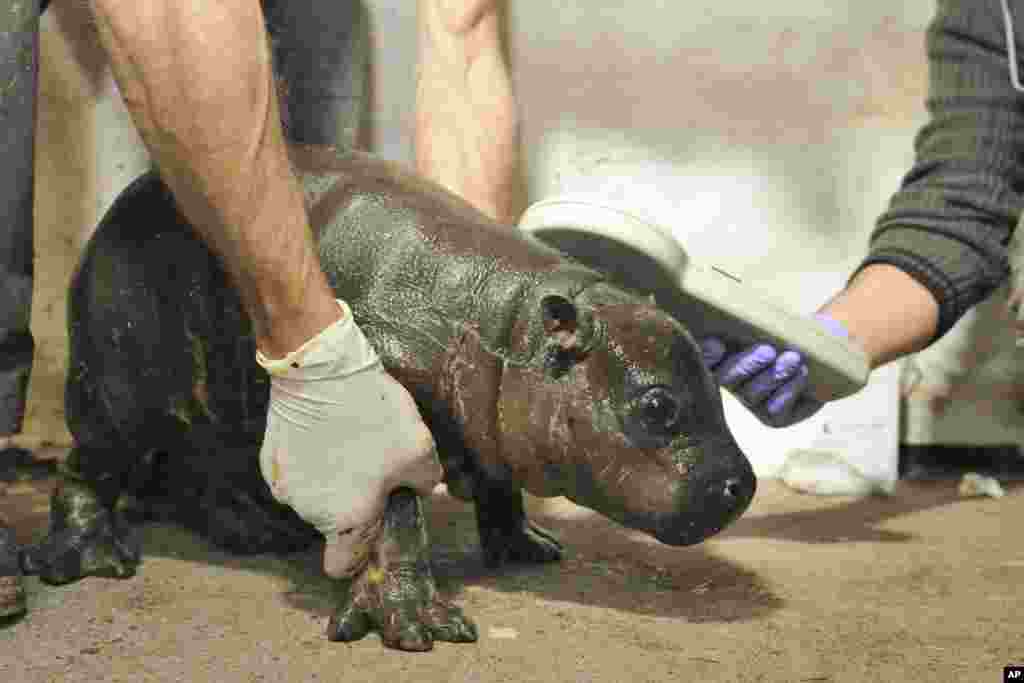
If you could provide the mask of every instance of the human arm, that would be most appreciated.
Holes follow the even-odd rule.
[[[1011,82],[1004,20],[998,0],[976,2],[942,0],[925,36],[929,62],[928,122],[915,139],[915,161],[873,231],[869,252],[858,271],[879,263],[897,267],[930,292],[939,309],[934,332],[925,345],[945,334],[966,311],[992,293],[1009,275],[1007,245],[1024,207],[1024,113],[1021,109],[1022,97]],[[1016,3],[1017,23],[1024,19],[1024,3]]]
[[[834,336],[847,339],[865,353],[872,369],[924,348],[934,338],[938,319],[938,305],[930,291],[905,272],[891,265],[880,263],[866,266],[855,275],[846,286],[815,314],[815,320]],[[729,354],[725,342],[718,339],[704,339],[702,343],[706,363],[722,386],[728,388],[766,425],[777,427],[789,426],[814,415],[822,406],[808,394],[807,367],[799,351],[779,349],[765,343]]]
[[[919,350],[945,333],[968,309],[988,296],[1009,275],[1006,245],[1023,207],[1024,168],[1019,150],[1024,149],[1024,115],[1020,110],[1021,95],[1011,85],[1003,20],[997,0],[975,3],[945,0],[928,30],[927,41],[931,80],[928,107],[932,118],[917,135],[915,163],[874,230],[868,254],[845,288],[819,311],[838,321],[854,343],[864,348],[872,368]],[[722,368],[746,367],[747,372],[733,372],[724,384],[743,398],[745,388],[755,384],[755,378],[774,371],[775,356],[760,364],[750,349],[731,349],[711,358],[720,377]],[[802,388],[777,384],[766,400],[745,401],[762,421],[780,423],[768,410],[769,400],[774,397],[776,406],[803,399]]]
[[[517,110],[502,41],[504,0],[418,0],[419,48],[414,142],[417,170],[465,199],[492,218],[510,224],[516,222],[522,200]]]
[[[820,311],[839,321],[850,334],[851,341],[865,352],[872,369],[922,349],[934,339],[938,323],[938,304],[930,291],[917,280],[899,268],[883,263],[874,263],[859,271],[844,289],[829,301]]]
[[[261,468],[276,495],[325,534],[324,571],[335,577],[359,570],[391,488],[406,485],[428,494],[442,475],[431,438],[407,392],[386,374],[347,309],[335,302],[314,249],[302,191],[289,163],[271,65],[270,50],[260,4],[249,0],[92,0],[98,29],[129,112],[181,211],[224,264],[253,323],[260,363],[271,373],[271,395],[267,429],[261,452]]]

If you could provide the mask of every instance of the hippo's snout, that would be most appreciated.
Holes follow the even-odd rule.
[[[701,463],[691,468],[687,476],[676,488],[674,506],[675,512],[660,516],[655,525],[654,536],[663,543],[676,546],[696,544],[716,534],[740,516],[750,504],[756,491],[756,478],[748,460],[735,444],[719,445],[711,450],[715,455],[703,459]]]

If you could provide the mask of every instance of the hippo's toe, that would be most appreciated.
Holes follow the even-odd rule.
[[[331,619],[326,633],[330,640],[348,642],[360,639],[372,631],[378,631],[385,646],[406,651],[430,651],[435,641],[458,642],[475,642],[478,637],[476,626],[457,607],[442,600],[437,594],[433,578],[428,567],[404,564],[384,568],[372,563],[353,583],[348,598]]]
[[[372,631],[378,631],[385,646],[406,651],[424,651],[432,649],[434,641],[461,642],[475,642],[478,637],[476,626],[457,607],[445,601],[439,596],[429,563],[429,543],[419,497],[410,489],[400,489],[390,495],[384,516],[382,533],[371,553],[369,564],[350,584],[347,596],[329,623],[326,634],[330,640],[347,642],[360,639]]]

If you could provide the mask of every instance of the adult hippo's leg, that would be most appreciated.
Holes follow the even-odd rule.
[[[348,594],[328,625],[327,635],[331,641],[351,641],[359,639],[374,630],[378,631],[386,646],[402,650],[423,651],[431,649],[434,641],[475,642],[478,636],[476,626],[463,615],[460,609],[440,598],[430,567],[428,534],[419,497],[409,489],[397,489],[389,498],[383,521],[383,531],[372,552],[369,564],[351,583]]]

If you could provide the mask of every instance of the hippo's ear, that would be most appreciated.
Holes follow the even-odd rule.
[[[593,334],[593,325],[592,316],[589,310],[580,310],[573,301],[561,295],[552,294],[544,297],[540,302],[544,330],[547,337],[549,346],[578,357],[589,351]]]

